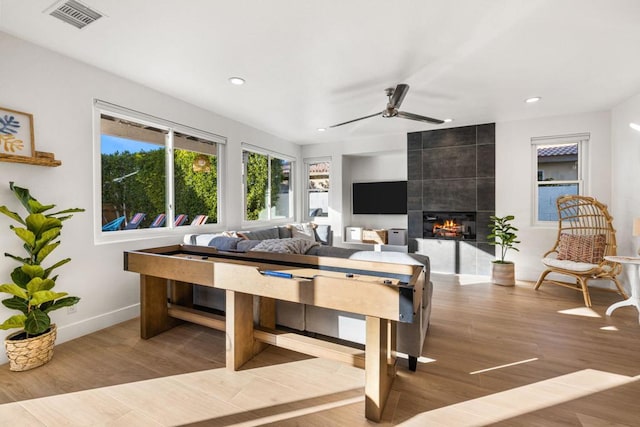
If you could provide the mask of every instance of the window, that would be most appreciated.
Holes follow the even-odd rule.
[[[293,163],[290,159],[286,159],[281,155],[245,148],[242,153],[243,165],[244,211],[244,221],[284,219],[289,219],[293,217],[293,196],[291,183]]]
[[[97,240],[106,233],[120,235],[141,229],[170,229],[185,225],[200,225],[218,222],[218,201],[219,187],[218,172],[219,146],[225,142],[224,138],[100,101],[96,101],[97,137],[100,156],[98,175],[100,184],[99,195],[101,217],[96,232]]]
[[[589,139],[589,134],[581,134],[567,136],[532,138],[535,162],[536,182],[534,194],[535,223],[558,221],[556,199],[563,195],[585,194],[585,161],[586,145]]]
[[[309,218],[318,217],[328,217],[329,207],[330,173],[330,159],[305,160],[305,167],[307,180],[306,191],[306,211]]]

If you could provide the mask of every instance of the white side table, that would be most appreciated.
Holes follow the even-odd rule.
[[[606,311],[606,315],[610,316],[615,309],[625,306],[635,306],[640,313],[640,257],[618,256],[605,256],[606,260],[622,264],[624,266],[631,285],[631,294],[628,299],[612,304]],[[639,316],[639,323],[640,321],[640,315]]]

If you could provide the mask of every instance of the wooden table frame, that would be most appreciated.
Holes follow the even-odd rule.
[[[395,321],[411,322],[419,307],[425,276],[420,266],[349,260],[345,259],[268,253],[236,254],[219,252],[212,248],[176,245],[165,247],[125,252],[125,270],[140,273],[141,325],[141,337],[147,339],[167,330],[181,321],[187,321],[225,331],[228,338],[226,353],[226,367],[231,370],[238,370],[267,344],[279,346],[315,356],[331,358],[365,368],[365,417],[379,422],[395,375]],[[280,331],[275,329],[275,303],[277,299],[366,315],[366,335],[365,354],[353,348]],[[193,284],[226,289],[226,317],[193,309]],[[255,323],[253,310],[254,296],[259,296],[259,320]],[[265,271],[277,271],[293,274],[290,278],[263,275]]]

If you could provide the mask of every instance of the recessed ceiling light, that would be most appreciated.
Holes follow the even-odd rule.
[[[228,79],[231,84],[236,85],[243,85],[245,82],[246,81],[242,78],[238,77],[231,77]]]
[[[629,122],[629,126],[633,129],[640,132],[640,125],[639,125],[635,123],[631,122],[630,124]]]
[[[535,103],[541,100],[541,97],[530,97],[525,100],[526,103]]]
[[[442,121],[445,123],[449,123],[455,120],[451,118],[447,118]]]
[[[317,129],[318,132],[322,132],[326,131],[326,128],[317,128]]]

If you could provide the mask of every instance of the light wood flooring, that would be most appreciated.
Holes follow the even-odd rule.
[[[532,283],[521,283],[509,289],[470,278],[432,274],[434,289],[431,324],[417,372],[410,372],[402,360],[380,425],[425,426],[640,426],[640,328],[637,311],[632,307],[619,308],[610,318],[604,315],[606,308],[621,297],[605,292],[592,291],[593,309],[584,309],[580,293],[548,284],[534,292]],[[139,339],[139,321],[132,320],[57,346],[51,363],[29,372],[11,373],[6,365],[0,367],[0,425],[42,426],[95,425],[132,426],[207,425],[350,426],[373,425],[364,418],[364,370],[276,348],[265,349],[238,373],[224,369],[225,333],[186,323],[147,341]]]

